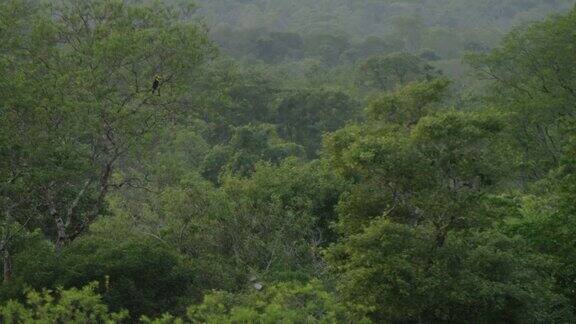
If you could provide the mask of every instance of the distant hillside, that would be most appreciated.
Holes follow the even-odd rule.
[[[461,28],[470,29],[491,27],[506,28],[528,21],[539,20],[552,13],[569,10],[576,1],[572,0],[403,0],[321,0],[317,1],[307,0],[198,0],[201,6],[201,13],[209,18],[210,24],[215,27],[226,25],[236,29],[266,28],[281,31],[290,31],[303,33],[340,31],[351,35],[364,37],[371,34],[379,34],[389,32],[394,25],[393,18],[405,16],[420,17],[424,25],[451,28]]]
[[[574,6],[576,0],[361,0],[198,0],[200,7],[198,14],[205,19],[211,30],[212,37],[225,51],[236,57],[250,56],[261,60],[278,62],[276,53],[271,60],[267,55],[274,51],[288,53],[279,59],[309,57],[302,49],[322,43],[324,47],[337,47],[335,57],[348,52],[347,57],[363,58],[367,47],[386,48],[388,52],[405,51],[419,54],[432,51],[440,59],[458,59],[464,51],[484,51],[495,46],[510,28],[532,21],[541,20],[553,13],[565,12]],[[272,33],[290,33],[290,35],[281,35]],[[281,46],[269,46],[271,42],[275,44]]]

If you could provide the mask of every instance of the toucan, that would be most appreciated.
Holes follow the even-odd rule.
[[[159,75],[156,75],[153,82],[152,87],[152,93],[155,93],[157,90],[159,95],[159,92],[160,94],[159,89],[161,78]]]

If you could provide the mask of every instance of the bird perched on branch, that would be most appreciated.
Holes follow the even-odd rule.
[[[160,89],[159,89],[161,81],[161,77],[158,75],[156,75],[153,82],[152,87],[152,93],[155,94],[153,93],[157,92],[159,96],[160,94]]]

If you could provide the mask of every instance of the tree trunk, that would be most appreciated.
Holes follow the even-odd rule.
[[[55,244],[55,248],[57,255],[60,255],[62,248],[65,244],[67,240],[66,227],[61,217],[58,217],[55,221],[57,229],[57,239]]]
[[[3,253],[2,251],[3,261],[3,282],[6,283],[12,280],[12,261],[11,256],[7,248],[4,248]]]

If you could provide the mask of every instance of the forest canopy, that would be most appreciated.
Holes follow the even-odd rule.
[[[0,2],[0,282],[0,323],[570,323],[576,321],[576,82],[576,10],[574,0],[400,0],[199,0],[195,3],[173,0],[5,0]]]

